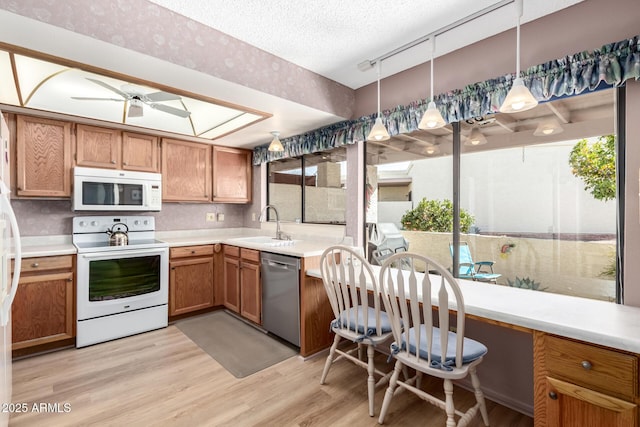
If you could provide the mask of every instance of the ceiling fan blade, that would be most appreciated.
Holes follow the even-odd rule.
[[[104,101],[111,101],[122,102],[126,101],[124,99],[110,98],[106,98],[88,97],[71,97],[71,99],[82,100]]]
[[[96,79],[89,78],[87,77],[86,79],[109,90],[116,93],[126,99],[128,99],[129,95],[114,87],[106,83]]]
[[[192,114],[188,111],[160,104],[152,104],[154,103],[148,105],[152,108],[155,109],[171,114],[185,118]]]
[[[149,101],[154,102],[170,101],[175,100],[180,100],[181,98],[180,96],[166,92],[160,91],[156,92],[155,92],[144,95]]]

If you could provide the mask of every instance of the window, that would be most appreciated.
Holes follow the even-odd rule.
[[[299,158],[281,160],[268,163],[268,203],[275,206],[278,210],[281,220],[297,222],[325,224],[345,224],[346,220],[346,147],[341,147],[333,150],[305,155]]]
[[[454,239],[451,230],[410,231],[411,224],[402,224],[402,215],[419,206],[420,200],[436,201],[451,200],[456,170],[452,154],[454,129],[459,129],[461,146],[458,177],[460,189],[461,232],[458,239],[468,244],[474,261],[494,261],[493,269],[499,276],[495,284],[611,301],[616,301],[616,283],[615,278],[617,233],[615,192],[613,198],[602,196],[602,189],[593,191],[575,164],[570,163],[571,153],[579,142],[587,150],[595,144],[608,145],[615,139],[615,89],[608,89],[552,101],[525,112],[507,115],[499,114],[477,118],[431,132],[421,131],[396,136],[382,144],[367,143],[367,165],[376,167],[377,217],[366,221],[389,222],[396,224],[411,250],[431,256],[447,267],[453,266],[449,243]],[[615,164],[615,150],[599,150],[596,157],[606,158],[608,164],[598,163],[594,169],[603,171]],[[611,180],[602,185],[611,191]],[[470,223],[464,224],[463,215],[468,215]],[[452,216],[445,218],[452,225]],[[572,156],[581,159],[586,156]]]

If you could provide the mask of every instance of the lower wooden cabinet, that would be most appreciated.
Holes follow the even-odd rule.
[[[74,313],[74,255],[69,255],[23,259],[18,288],[12,307],[12,333],[13,351],[74,338],[75,334]]]
[[[638,355],[538,332],[534,332],[534,402],[535,406],[534,421],[536,427],[638,427]]]
[[[242,248],[234,246],[224,245],[224,304],[226,308],[240,314],[243,317],[257,324],[262,324],[261,302],[262,292],[260,273],[260,251]]]
[[[198,246],[176,247],[170,249],[169,316],[175,316],[212,307],[215,303],[214,292],[214,245],[200,245]]]

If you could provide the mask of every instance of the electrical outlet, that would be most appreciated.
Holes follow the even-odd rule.
[[[209,222],[216,222],[216,213],[206,213],[206,221]]]
[[[254,211],[252,214],[252,221],[255,222],[256,220],[256,214]]]
[[[217,215],[217,219],[219,222],[223,222],[224,220],[224,214],[222,213],[218,213]]]

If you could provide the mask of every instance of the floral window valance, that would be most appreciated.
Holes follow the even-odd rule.
[[[640,80],[640,34],[629,39],[605,45],[591,52],[581,52],[528,68],[522,74],[525,84],[539,101],[546,101],[556,97],[571,96],[587,91],[593,91],[605,84],[613,87],[622,85],[628,79]],[[355,143],[365,139],[374,123],[377,113],[354,120],[344,121],[303,134],[281,140],[285,149],[283,152],[268,152],[268,143],[255,148],[253,154],[254,165],[280,159],[294,157]],[[498,78],[472,84],[462,89],[435,96],[436,102],[447,124],[497,112],[511,86],[514,75],[510,74]],[[412,132],[418,129],[418,124],[427,107],[428,99],[423,99],[382,112],[382,117],[390,135]]]

